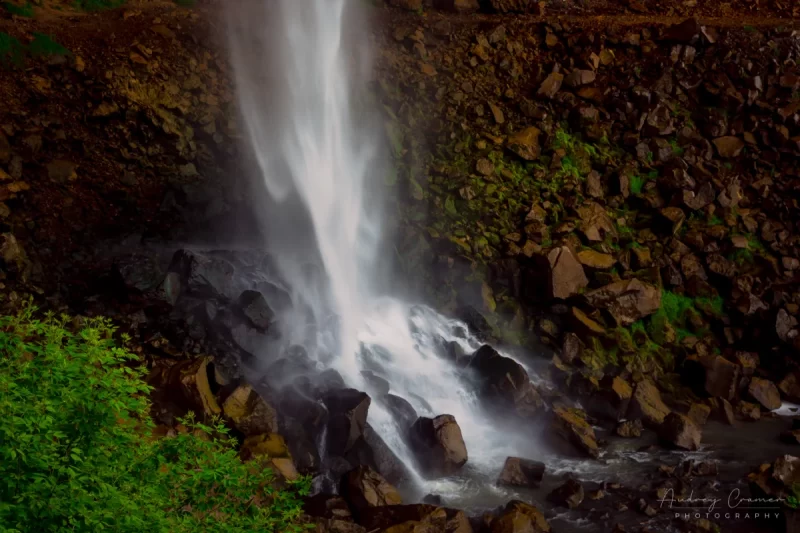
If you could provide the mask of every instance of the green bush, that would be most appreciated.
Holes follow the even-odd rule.
[[[35,57],[47,57],[59,55],[68,55],[72,54],[69,50],[57,42],[49,35],[38,33],[34,33],[34,39],[28,46],[28,50],[31,55]]]
[[[135,356],[115,344],[112,325],[106,319],[88,319],[72,331],[66,317],[35,319],[30,309],[17,316],[0,318],[0,525],[0,532],[131,532],[295,532],[303,529],[297,522],[301,507],[299,496],[309,489],[307,480],[289,485],[284,489],[275,488],[272,472],[256,462],[242,463],[225,428],[216,421],[209,426],[185,419],[190,431],[171,438],[155,438],[149,416],[148,386],[142,381],[144,370],[136,365]]]
[[[17,5],[13,3],[9,2],[5,2],[1,5],[11,14],[23,17],[30,18],[34,17],[34,9],[32,4],[28,1],[21,5]]]
[[[21,64],[24,54],[24,47],[19,40],[4,32],[0,32],[0,65],[6,66],[13,65],[17,66]]]
[[[119,7],[125,4],[128,0],[75,0],[74,7],[79,10],[92,12],[95,11],[100,11]]]

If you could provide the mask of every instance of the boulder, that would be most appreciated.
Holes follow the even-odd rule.
[[[490,533],[549,533],[552,529],[543,514],[535,507],[531,505],[517,500],[513,500],[507,504],[501,515],[491,522]]]
[[[634,420],[627,420],[618,424],[614,432],[619,436],[625,438],[636,438],[640,437],[643,430],[643,426],[641,420],[638,419]]]
[[[733,136],[727,136],[714,139],[713,142],[720,156],[724,158],[733,158],[739,155],[745,146],[745,142],[740,138]]]
[[[353,389],[343,389],[329,392],[323,399],[329,413],[329,417],[327,436],[327,452],[333,455],[344,456],[363,434],[371,400],[367,394]]]
[[[537,91],[537,95],[547,98],[552,98],[557,94],[560,89],[564,79],[563,73],[553,72],[544,80]]]
[[[564,78],[564,82],[569,86],[575,88],[593,83],[596,78],[596,73],[591,70],[574,69]]]
[[[260,457],[276,458],[289,457],[289,450],[284,439],[281,435],[274,433],[255,435],[250,436],[244,439],[240,452],[240,454],[243,460],[248,460]]]
[[[167,299],[174,305],[181,296],[188,295],[196,298],[221,297],[228,299],[233,299],[236,282],[234,266],[220,254],[202,254],[186,250],[179,250],[174,254],[162,286]]]
[[[661,292],[657,287],[640,281],[636,278],[628,280],[621,280],[584,294],[587,302],[594,307],[607,310],[620,326],[628,326],[639,320],[656,312],[661,307]]]
[[[577,294],[588,285],[588,280],[580,263],[575,257],[570,249],[566,246],[555,248],[548,253],[547,258],[549,265],[549,272],[548,295],[552,298],[566,299]]]
[[[633,390],[629,383],[620,376],[606,376],[600,382],[600,390],[592,396],[592,401],[587,405],[587,409],[594,416],[616,421],[622,420],[626,416]]]
[[[541,148],[539,142],[539,138],[541,131],[535,127],[529,127],[509,136],[507,143],[508,149],[526,161],[532,161],[538,158],[541,152]]]
[[[268,433],[274,433],[278,431],[277,413],[274,408],[270,405],[249,385],[241,385],[230,394],[223,403],[222,408],[223,412],[233,423],[234,427],[246,436]]]
[[[616,262],[616,260],[612,255],[598,252],[593,250],[583,250],[577,254],[578,261],[585,267],[597,270],[607,270],[612,268]]]
[[[352,514],[346,501],[340,496],[328,494],[317,494],[306,499],[304,503],[303,510],[309,516],[331,519],[342,520],[352,520]]]
[[[249,325],[262,332],[268,330],[275,318],[274,312],[268,304],[264,296],[261,292],[252,290],[247,290],[240,295],[237,302],[237,307],[242,316],[248,321]]]
[[[692,403],[689,408],[687,413],[687,417],[695,423],[698,427],[702,427],[706,422],[711,413],[711,409],[708,405],[697,403]]]
[[[508,457],[498,478],[497,484],[503,486],[526,487],[537,487],[541,481],[545,470],[545,465],[539,462],[515,457]]]
[[[767,410],[771,411],[780,408],[781,404],[780,394],[778,389],[772,381],[758,377],[753,377],[748,387],[748,394]]]
[[[481,9],[478,0],[434,0],[434,6],[438,9],[459,13],[471,13]]]
[[[425,524],[435,527],[437,532],[445,530],[448,520],[448,514],[453,517],[457,512],[448,510],[429,504],[403,504],[397,505],[372,507],[360,513],[359,522],[370,531],[387,531],[394,526],[412,523]]]
[[[551,427],[553,434],[568,442],[589,456],[595,458],[599,456],[599,449],[593,429],[586,419],[586,414],[579,409],[571,408],[561,405],[556,405],[553,410],[553,418],[551,423]]]
[[[375,507],[402,504],[402,499],[398,491],[379,474],[367,466],[362,465],[347,473],[342,481],[342,494],[356,514],[360,515],[370,508]]]
[[[708,355],[706,356],[690,358],[685,361],[683,375],[685,381],[691,385],[699,393],[704,393],[712,397],[717,397],[732,400],[736,393],[740,375],[740,366],[718,355]]]
[[[666,417],[670,412],[670,410],[661,398],[660,392],[652,382],[648,380],[643,380],[636,385],[630,404],[628,411],[628,419],[641,419],[645,426],[652,428],[656,428],[661,425]]]
[[[363,527],[349,520],[315,518],[313,521],[314,528],[307,530],[312,533],[367,533],[367,530]]]
[[[482,399],[488,406],[506,411],[511,409],[519,416],[527,418],[532,416],[542,409],[543,402],[537,391],[530,382],[529,376],[523,367],[512,359],[501,355],[489,345],[483,345],[473,356],[467,368],[473,371],[478,383],[478,389]]]
[[[571,509],[577,508],[582,502],[584,498],[584,490],[582,485],[577,481],[573,479],[569,479],[563,484],[548,494],[547,499],[558,506],[567,507]]]
[[[212,358],[208,357],[201,357],[196,359],[183,360],[169,366],[156,364],[148,378],[148,383],[155,386],[158,394],[164,394],[171,403],[187,411],[192,411],[200,415],[207,415],[212,416],[221,414],[222,410],[217,401],[215,394],[218,385],[215,381]]]
[[[456,472],[467,462],[468,456],[467,451],[460,428],[452,415],[441,415],[435,418],[420,417],[412,426],[409,431],[409,445],[426,474],[433,477],[450,475]]]
[[[782,379],[778,386],[778,387],[785,398],[792,403],[800,403],[800,375],[796,372],[790,372]]]
[[[383,397],[385,405],[394,418],[402,433],[406,433],[408,430],[418,418],[417,412],[409,402],[403,398],[392,394],[388,394]]]
[[[670,413],[665,418],[658,430],[659,439],[675,447],[692,451],[696,450],[700,447],[701,433],[700,428],[686,416],[676,413]]]
[[[406,466],[396,455],[380,436],[370,425],[366,424],[361,438],[359,438],[345,457],[349,463],[355,465],[359,464],[369,466],[386,478],[391,484],[401,484],[409,478],[409,473]]]

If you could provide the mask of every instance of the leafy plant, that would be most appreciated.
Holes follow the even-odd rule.
[[[125,4],[128,0],[75,0],[74,7],[77,9],[90,12],[101,11],[120,7]]]
[[[114,343],[114,329],[106,318],[86,319],[80,324],[50,315],[37,320],[31,308],[15,316],[0,317],[0,440],[0,520],[4,533],[113,531],[121,533],[158,532],[299,532],[297,520],[302,510],[298,496],[308,490],[308,480],[289,484],[286,489],[275,489],[272,472],[259,463],[241,463],[226,428],[214,420],[210,425],[196,423],[191,416],[182,421],[189,429],[171,438],[155,438],[148,414],[150,388],[142,380],[145,370],[136,365],[136,357]]]
[[[54,40],[51,36],[39,33],[35,33],[34,38],[28,47],[28,50],[31,55],[35,57],[48,57],[58,55],[69,55],[71,54],[69,50]]]
[[[19,5],[6,1],[2,5],[10,14],[28,18],[33,18],[35,14],[33,5],[28,1],[21,5]]]
[[[0,32],[0,63],[4,66],[13,65],[17,66],[21,64],[24,56],[24,47],[19,40],[6,33]]]

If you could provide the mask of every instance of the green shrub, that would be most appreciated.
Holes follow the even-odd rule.
[[[6,66],[13,65],[17,66],[20,65],[24,56],[24,47],[19,40],[6,33],[0,32],[0,65]]]
[[[72,332],[66,317],[35,319],[30,309],[17,316],[0,318],[0,515],[0,530],[6,533],[112,531],[116,533],[165,532],[300,532],[297,520],[301,512],[298,496],[308,489],[307,479],[283,489],[273,488],[273,472],[256,463],[242,463],[225,428],[215,420],[211,425],[196,424],[191,417],[184,421],[190,431],[171,438],[154,438],[148,413],[150,388],[142,381],[145,370],[136,365],[135,356],[115,344],[109,320],[90,318]]]
[[[2,5],[7,11],[13,15],[29,18],[34,18],[34,9],[32,4],[28,1],[21,5],[17,5],[13,3],[9,2],[4,2]]]
[[[105,10],[120,7],[125,4],[128,0],[75,0],[74,7],[79,10],[92,12]]]
[[[31,55],[35,57],[47,57],[59,55],[68,55],[72,54],[69,50],[54,40],[51,36],[35,32],[33,41],[28,46],[28,50]]]

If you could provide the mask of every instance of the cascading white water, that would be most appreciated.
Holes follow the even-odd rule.
[[[430,309],[381,294],[374,284],[380,238],[379,198],[369,193],[376,178],[382,178],[378,130],[354,97],[364,83],[365,53],[369,48],[356,8],[357,0],[244,0],[229,7],[231,47],[241,109],[266,187],[278,206],[264,217],[271,248],[296,301],[312,311],[316,324],[335,323],[334,331],[320,327],[311,342],[300,333],[293,341],[305,343],[311,354],[321,360],[325,354],[334,354],[329,364],[340,372],[350,387],[368,389],[361,372],[367,369],[390,382],[391,392],[408,400],[421,416],[454,415],[461,428],[469,454],[468,471],[493,479],[507,455],[521,455],[528,442],[492,428],[493,423],[482,415],[475,394],[458,369],[438,353],[441,339],[458,342],[468,352],[481,345],[467,334],[465,324],[444,317]],[[407,447],[388,411],[378,402],[373,401],[368,421],[410,470],[418,492],[454,493],[463,490],[464,479],[425,481],[417,472]],[[311,283],[306,274],[306,263],[320,262],[324,270],[323,285]],[[304,219],[311,231],[300,230]]]

